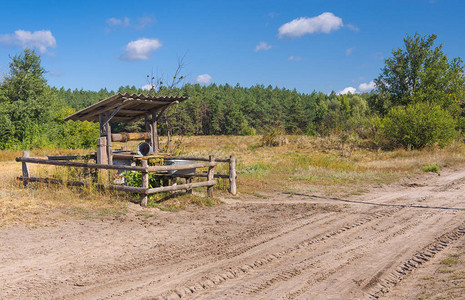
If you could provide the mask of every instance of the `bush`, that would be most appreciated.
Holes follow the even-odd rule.
[[[248,122],[245,119],[241,124],[240,135],[245,136],[254,136],[256,134],[256,130],[253,127],[249,126]]]
[[[402,106],[391,109],[387,115],[382,121],[382,133],[386,139],[390,144],[395,146],[400,145],[408,149],[419,149],[436,144],[443,147],[449,144],[457,135],[456,126],[456,122],[450,114],[439,106],[427,103],[418,103],[406,106]]]
[[[424,172],[428,172],[439,173],[440,169],[440,168],[437,164],[433,163],[432,164],[426,165],[425,164],[422,168]]]
[[[265,146],[281,146],[285,144],[289,144],[289,142],[287,139],[285,135],[285,131],[280,127],[276,126],[265,132],[262,138],[262,145]]]

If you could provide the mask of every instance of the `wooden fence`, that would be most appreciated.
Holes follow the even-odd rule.
[[[215,178],[229,178],[230,188],[230,193],[234,195],[237,193],[236,186],[236,159],[234,155],[226,159],[215,159],[214,155],[207,158],[185,156],[169,157],[169,159],[189,160],[196,161],[198,163],[183,165],[173,165],[149,166],[147,159],[142,159],[141,166],[111,165],[107,164],[99,164],[71,161],[68,160],[78,159],[83,157],[77,156],[30,157],[30,151],[24,151],[22,157],[17,157],[15,161],[22,162],[22,176],[17,178],[23,181],[24,187],[30,182],[39,182],[59,184],[64,184],[72,186],[86,186],[91,185],[101,189],[106,188],[112,190],[117,190],[141,194],[141,200],[140,205],[147,206],[148,195],[163,192],[171,192],[183,190],[191,192],[193,188],[200,187],[207,187],[207,193],[209,197],[213,197],[213,187],[216,183]],[[79,181],[64,180],[53,178],[46,178],[34,177],[30,175],[28,163],[94,169],[100,169],[141,172],[142,178],[141,187],[137,187],[114,184],[105,185],[93,182],[91,183]],[[158,176],[172,178],[173,185],[149,188],[149,173]],[[199,168],[209,168],[206,173],[180,174],[172,173],[174,174],[165,173],[168,171],[177,171],[195,169]],[[229,174],[214,174],[214,168],[220,162],[229,164]],[[176,184],[176,177],[186,178],[186,184]],[[192,182],[193,177],[206,178],[206,181]]]

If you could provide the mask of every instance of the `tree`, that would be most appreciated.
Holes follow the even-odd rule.
[[[457,135],[455,128],[456,122],[450,114],[438,105],[419,102],[419,103],[396,107],[390,110],[382,122],[382,132],[389,142],[391,146],[402,146],[408,149],[419,149],[436,144],[442,147],[448,145]]]
[[[54,95],[50,88],[46,85],[45,72],[41,65],[40,56],[33,50],[25,49],[24,53],[11,57],[10,70],[7,76],[1,86],[2,93],[1,103],[3,114],[2,122],[3,126],[8,126],[10,134],[8,138],[10,142],[14,140],[22,144],[23,147],[32,147],[41,142],[41,128],[51,120],[52,102]],[[7,139],[4,136],[3,142]]]
[[[434,42],[438,36],[434,34],[422,37],[417,32],[413,37],[408,35],[404,39],[404,49],[399,48],[392,51],[392,57],[386,59],[382,72],[375,81],[376,87],[379,92],[377,96],[368,98],[371,108],[383,114],[387,113],[391,107],[420,102],[428,102],[437,104],[446,109],[457,116],[460,111],[460,106],[464,100],[464,86],[465,80],[463,66],[463,61],[459,58],[455,58],[449,61],[447,57],[442,50],[442,44],[435,47]]]

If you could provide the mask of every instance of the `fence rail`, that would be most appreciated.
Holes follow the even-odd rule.
[[[22,181],[25,187],[30,182],[38,182],[58,184],[63,184],[71,186],[93,186],[100,189],[104,189],[117,190],[141,194],[141,200],[140,205],[147,206],[148,195],[163,192],[170,192],[184,190],[189,192],[196,187],[207,187],[207,195],[213,197],[213,187],[216,183],[215,178],[229,178],[230,188],[230,194],[236,195],[236,159],[234,155],[226,159],[217,159],[213,156],[206,158],[202,157],[184,156],[169,157],[169,159],[177,159],[199,161],[198,163],[183,165],[177,165],[149,166],[147,159],[142,159],[141,166],[133,166],[117,165],[99,164],[69,161],[69,159],[75,159],[87,157],[88,156],[58,156],[30,157],[30,151],[24,151],[22,157],[17,157],[16,161],[22,163],[22,175],[17,178]],[[104,185],[100,183],[66,180],[51,178],[43,178],[30,176],[28,163],[94,169],[129,171],[141,172],[142,176],[141,187],[136,187],[112,184],[108,185]],[[173,185],[153,188],[149,188],[149,174],[170,178],[172,178]],[[175,174],[163,173],[169,171],[179,171],[199,168],[208,168],[207,173],[179,174]],[[229,174],[214,174],[214,168],[220,162],[229,163]],[[186,184],[176,184],[176,178],[186,178]],[[196,182],[192,182],[193,177],[206,178],[206,181]]]

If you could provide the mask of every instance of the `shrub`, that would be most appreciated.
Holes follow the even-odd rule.
[[[140,187],[142,186],[142,176],[140,172],[125,171],[121,173],[125,179],[125,183],[129,186]],[[162,186],[162,179],[159,177],[155,176],[151,173],[149,173],[149,188],[154,188]]]
[[[285,131],[280,127],[276,126],[272,128],[269,131],[265,132],[262,138],[262,145],[267,146],[281,146],[285,144],[290,144],[285,135]]]
[[[245,136],[253,136],[257,133],[256,132],[255,128],[251,127],[245,119],[241,124],[240,135]]]
[[[449,144],[457,135],[456,126],[456,122],[450,114],[439,106],[427,103],[418,103],[405,106],[401,106],[393,108],[382,121],[382,133],[387,140],[392,145],[400,145],[408,149],[420,149],[426,146],[430,146],[436,144],[443,147]]]
[[[426,165],[422,167],[422,168],[424,172],[428,172],[439,173],[440,169],[440,168],[437,164],[433,163],[432,164]]]

